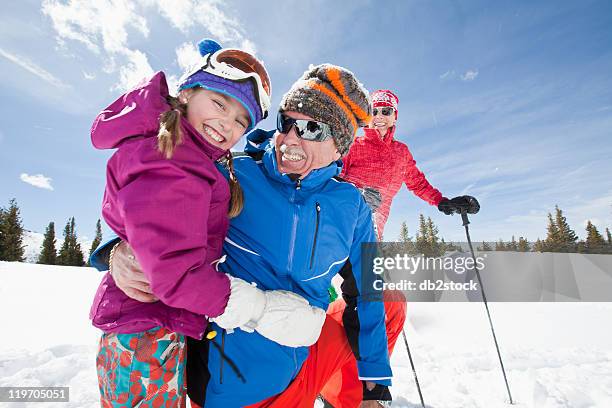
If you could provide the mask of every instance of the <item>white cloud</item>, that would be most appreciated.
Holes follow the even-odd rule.
[[[34,175],[30,175],[26,173],[22,173],[19,178],[24,182],[38,188],[45,189],[53,191],[54,190],[51,184],[52,179],[41,174]]]
[[[192,27],[203,27],[216,39],[220,41],[224,46],[238,46],[250,52],[255,52],[255,45],[245,37],[244,30],[238,21],[230,17],[219,8],[219,4],[224,4],[216,0],[150,0],[148,1],[156,4],[161,14],[169,20],[174,27],[187,34]]]
[[[89,1],[75,0],[70,0],[65,4],[57,0],[44,0],[42,4],[42,12],[51,18],[55,30],[59,40],[73,40],[83,43],[94,53],[100,53],[102,49],[110,53],[121,53],[127,48],[128,28],[133,28],[140,32],[144,37],[148,36],[149,31],[144,17],[136,13],[134,9],[134,3],[124,0],[113,1],[109,0],[93,0]]]
[[[129,51],[127,64],[120,67],[119,70],[119,82],[115,85],[115,89],[122,90],[126,90],[131,88],[140,82],[144,78],[150,77],[154,72],[148,62],[146,55],[142,52],[138,50],[133,51]]]
[[[118,73],[118,83],[113,87],[124,90],[136,85],[144,76],[150,75],[153,71],[146,54],[141,50],[130,46],[130,37],[134,32],[146,38],[150,35],[145,14],[146,10],[154,7],[176,28],[186,34],[192,29],[196,29],[201,36],[202,28],[225,46],[239,46],[254,53],[255,45],[245,37],[243,29],[239,22],[227,15],[220,7],[223,3],[216,0],[138,0],[134,1],[122,0],[69,0],[65,3],[58,0],[43,0],[42,12],[50,18],[56,33],[58,44],[66,51],[68,39],[82,43],[92,52],[98,55],[103,63],[102,70],[108,74]],[[183,43],[177,51],[180,66],[184,65],[187,51]]]
[[[447,71],[443,74],[442,74],[438,77],[442,80],[448,79],[452,79],[455,75],[455,71],[454,70],[450,70],[448,71]]]
[[[252,54],[256,54],[256,47],[254,43],[248,39],[243,39],[240,44],[239,48],[248,52]]]
[[[180,45],[176,50],[177,62],[182,71],[186,71],[190,69],[201,60],[201,57],[198,50],[193,43],[187,42]]]
[[[66,88],[69,86],[53,75],[41,67],[30,61],[25,57],[10,53],[0,48],[0,55],[17,65],[38,77],[50,84],[59,88]]]
[[[93,73],[91,73],[83,71],[83,75],[86,80],[92,80],[96,78],[96,75]]]
[[[66,40],[74,40],[83,44],[92,52],[99,55],[104,62],[103,71],[107,73],[119,73],[119,81],[114,87],[123,90],[129,89],[137,83],[146,75],[153,72],[145,54],[138,50],[131,49],[128,44],[128,30],[134,30],[147,39],[149,32],[146,19],[135,11],[135,2],[123,0],[114,1],[108,0],[96,0],[90,1],[70,0],[66,3],[62,3],[57,0],[44,0],[42,6],[42,12],[51,19],[56,33],[58,42],[63,48],[67,47]]]
[[[466,81],[471,81],[475,79],[478,75],[479,73],[477,69],[475,70],[469,70],[465,72],[465,73],[461,75],[461,80]]]

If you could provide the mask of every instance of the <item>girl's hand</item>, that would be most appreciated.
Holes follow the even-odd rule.
[[[138,301],[148,303],[154,302],[159,300],[153,293],[145,276],[129,245],[122,240],[114,249],[110,261],[110,272],[118,288],[122,290],[127,296]]]

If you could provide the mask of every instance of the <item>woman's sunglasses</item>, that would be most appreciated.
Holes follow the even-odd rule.
[[[277,114],[277,130],[281,133],[287,134],[295,125],[297,136],[301,139],[310,141],[321,142],[329,139],[333,137],[331,127],[325,123],[312,120],[307,120],[295,119],[287,116],[280,112]]]
[[[380,109],[378,108],[374,108],[373,111],[373,116],[377,116],[379,112],[384,116],[389,116],[394,112],[393,108],[388,107],[384,107]]]

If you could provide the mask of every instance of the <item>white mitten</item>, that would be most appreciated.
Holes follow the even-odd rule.
[[[248,327],[255,325],[262,315],[264,311],[266,300],[265,292],[257,288],[254,283],[251,284],[241,279],[227,275],[230,280],[230,288],[231,292],[224,312],[220,316],[209,319],[225,329],[230,330],[243,326],[248,330]]]
[[[291,347],[310,346],[318,340],[326,315],[325,311],[320,308],[311,306],[304,298],[292,292],[280,290],[265,291],[266,302],[263,314],[257,323],[252,327],[265,337],[282,345]]]

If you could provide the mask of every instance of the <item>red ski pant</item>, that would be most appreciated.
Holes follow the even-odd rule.
[[[362,384],[358,377],[356,361],[352,353],[348,361],[344,364],[328,379],[320,393],[334,408],[355,408],[359,406],[362,401]],[[385,320],[388,343],[389,356],[391,356],[396,342],[403,329],[406,316],[406,301],[401,292],[392,291],[386,291],[384,295],[385,299]],[[342,325],[342,314],[345,304],[340,298],[339,300],[331,304],[327,314]]]
[[[284,408],[288,407],[305,408],[312,408],[316,398],[320,394],[336,408],[348,408],[358,407],[362,400],[362,384],[358,377],[356,361],[349,344],[342,323],[342,314],[346,305],[343,300],[339,299],[330,305],[322,331],[318,340],[309,350],[309,354],[298,374],[285,391],[258,403],[249,406],[249,408]],[[386,328],[390,354],[403,328],[406,315],[406,303],[403,296],[399,293],[385,293],[385,299],[394,300],[385,302]],[[196,404],[192,403],[192,408],[199,408]]]

